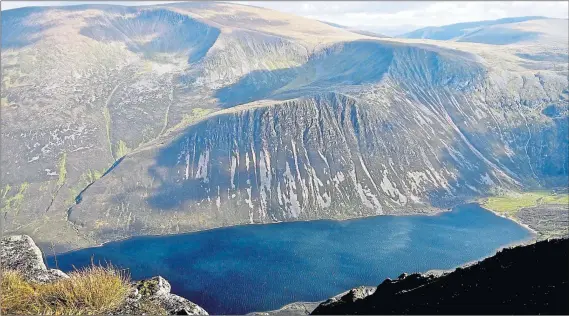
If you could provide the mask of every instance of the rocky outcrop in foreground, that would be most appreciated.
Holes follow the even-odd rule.
[[[323,301],[317,302],[296,302],[288,304],[284,306],[277,310],[268,311],[262,312],[255,312],[247,314],[247,316],[297,316],[310,315],[315,308],[319,306]],[[343,292],[330,299],[333,300],[338,300],[342,298],[347,299],[351,297],[355,299],[360,299],[368,295],[371,295],[376,289],[375,287],[361,286],[360,287]]]
[[[245,315],[247,316],[300,316],[309,315],[321,302],[293,302],[295,303],[288,304],[276,310],[261,312],[254,312]]]
[[[2,265],[2,269],[18,270],[27,281],[44,283],[51,282],[64,278],[68,278],[67,274],[59,270],[53,269],[47,269],[43,259],[41,251],[30,237],[26,235],[17,235],[2,238],[0,249],[0,256]]]
[[[146,302],[162,307],[171,315],[209,315],[206,311],[199,306],[180,296],[170,293],[171,287],[169,283],[163,277],[157,276],[149,279],[133,282],[131,292],[121,307],[113,314],[122,315],[138,315],[143,314],[142,309]],[[42,253],[31,238],[26,235],[16,235],[2,238],[0,246],[0,257],[2,265],[2,269],[19,271],[27,281],[43,283],[56,281],[63,278],[68,278],[69,276],[60,270],[52,269],[48,269],[43,261]]]
[[[387,279],[376,288],[375,292],[367,292],[355,289],[340,297],[333,298],[319,305],[312,313],[314,315],[337,314],[478,314],[569,314],[569,239],[556,239],[543,241],[530,245],[504,249],[495,255],[477,263],[454,270],[437,276],[432,274],[403,274],[396,280]]]

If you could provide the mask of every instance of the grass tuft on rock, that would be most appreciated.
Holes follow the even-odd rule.
[[[43,284],[26,281],[19,272],[11,270],[2,270],[1,275],[0,314],[39,315],[89,315],[109,313],[121,306],[127,297],[131,286],[127,275],[111,266],[105,267],[92,265],[92,266],[70,273],[69,278]]]

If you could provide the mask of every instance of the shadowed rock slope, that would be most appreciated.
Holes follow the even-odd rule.
[[[402,275],[396,280],[387,279],[379,285],[373,294],[365,293],[356,289],[339,298],[331,299],[319,305],[312,313],[313,315],[334,314],[434,314],[569,314],[569,306],[569,239],[554,239],[539,242],[534,244],[505,249],[492,256],[472,265],[460,268],[440,276],[421,274]]]

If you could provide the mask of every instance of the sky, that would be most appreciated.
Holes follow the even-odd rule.
[[[569,18],[569,1],[367,1],[234,1],[238,3],[264,7],[329,22],[380,33],[391,36],[397,35],[427,26],[438,26],[471,21],[491,20],[501,18],[533,15],[560,18]],[[48,6],[71,5],[85,3],[108,3],[124,5],[148,5],[168,3],[175,1],[9,1],[3,0],[1,4],[2,10],[28,6]]]

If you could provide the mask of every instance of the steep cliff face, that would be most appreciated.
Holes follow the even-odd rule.
[[[258,101],[219,112],[183,131],[168,144],[129,155],[108,175],[89,188],[69,213],[69,220],[94,239],[104,241],[131,235],[173,233],[227,225],[324,218],[346,218],[372,215],[429,212],[474,197],[506,189],[516,189],[560,184],[567,179],[566,133],[567,119],[552,119],[538,112],[543,105],[522,105],[525,96],[502,93],[498,96],[485,89],[497,85],[481,65],[469,59],[455,60],[428,50],[388,46],[394,56],[384,64],[385,72],[374,72],[375,78],[364,88],[351,86],[345,80],[342,87],[329,92],[315,80],[306,85],[302,93],[307,96],[281,101]],[[551,91],[541,86],[533,91],[545,98]],[[498,104],[497,97],[505,99]],[[124,190],[117,194],[116,187]]]
[[[569,261],[569,239],[555,239],[503,250],[495,255],[477,263],[440,275],[403,274],[396,280],[387,279],[370,293],[362,293],[357,288],[340,297],[336,297],[320,304],[311,314],[315,315],[335,315],[358,314],[362,315],[397,314],[568,314],[569,304],[566,299],[569,294],[569,276],[567,268]]]
[[[539,45],[517,46],[407,40],[380,40],[314,21],[254,7],[225,4],[183,3],[155,7],[83,6],[60,8],[10,10],[3,14],[2,95],[2,198],[3,221],[8,232],[26,232],[37,238],[40,245],[54,240],[59,250],[85,246],[132,235],[174,233],[227,225],[322,218],[344,218],[372,215],[429,212],[463,200],[503,190],[554,186],[567,183],[568,124],[566,62],[520,58],[567,49],[566,43],[554,42],[547,49]]]

